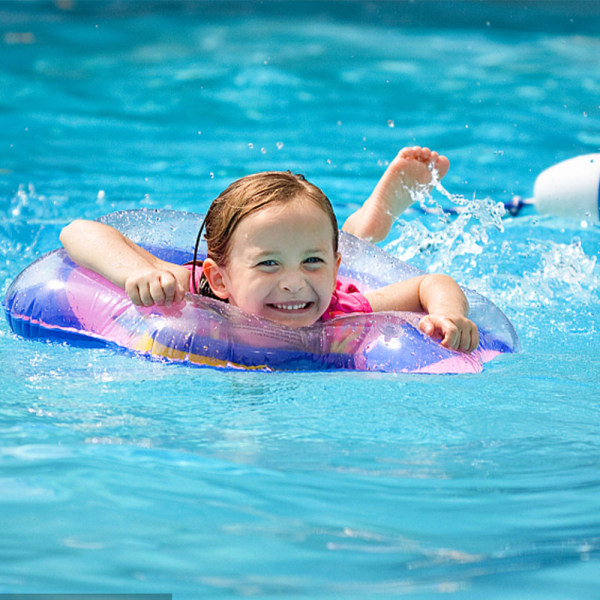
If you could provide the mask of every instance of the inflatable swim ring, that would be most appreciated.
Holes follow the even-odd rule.
[[[448,350],[419,331],[417,325],[421,315],[413,313],[385,313],[346,315],[305,328],[293,329],[244,313],[225,303],[189,293],[184,304],[170,307],[138,307],[132,304],[124,292],[100,276],[72,262],[61,248],[45,255],[25,269],[11,284],[3,302],[11,330],[23,337],[115,346],[148,357],[191,365],[270,370],[350,369],[368,371],[420,373],[457,373],[482,371],[482,364],[497,355],[517,351],[517,336],[510,322],[496,306],[475,292],[465,289],[471,308],[470,317],[479,325],[480,345],[471,355]],[[114,213],[99,220],[116,228],[134,241],[165,260],[181,264],[192,259],[192,248],[185,242],[194,242],[202,215],[164,210],[135,210]],[[342,232],[339,245],[344,259],[339,274],[360,283],[361,289],[375,288],[420,274],[419,270],[393,258],[377,247]],[[200,246],[200,256],[205,252],[205,246]]]

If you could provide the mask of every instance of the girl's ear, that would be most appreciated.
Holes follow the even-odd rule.
[[[203,272],[214,294],[219,298],[223,300],[227,299],[230,295],[227,288],[224,271],[217,264],[212,258],[206,258],[203,263]]]
[[[336,257],[336,261],[335,272],[336,278],[341,263],[342,257],[341,253],[339,252],[337,252]]]

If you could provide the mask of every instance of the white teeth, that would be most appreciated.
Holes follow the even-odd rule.
[[[304,303],[300,304],[287,305],[279,304],[274,304],[273,306],[278,309],[281,310],[288,310],[290,311],[304,309],[308,306],[308,303]]]

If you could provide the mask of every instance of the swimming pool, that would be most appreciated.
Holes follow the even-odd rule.
[[[228,182],[251,171],[285,167],[304,173],[330,196],[341,221],[369,192],[395,151],[405,144],[425,143],[446,153],[453,163],[444,187],[468,199],[471,219],[448,221],[412,210],[383,245],[419,267],[442,269],[491,298],[509,315],[519,332],[523,352],[493,360],[480,375],[404,376],[356,373],[245,373],[183,368],[140,360],[108,350],[50,345],[20,340],[0,321],[3,398],[0,410],[0,592],[167,592],[177,598],[330,597],[596,598],[600,580],[600,439],[599,435],[600,227],[591,223],[528,214],[500,220],[494,203],[530,193],[537,173],[564,158],[600,150],[600,17],[595,3],[426,3],[222,3],[0,3],[2,161],[0,175],[2,293],[22,268],[58,244],[59,229],[72,219],[143,206],[201,211]]]

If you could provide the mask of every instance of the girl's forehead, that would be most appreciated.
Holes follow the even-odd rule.
[[[253,214],[259,214],[261,213],[274,216],[294,215],[298,213],[301,213],[309,215],[317,215],[321,216],[326,214],[323,208],[314,201],[308,198],[301,197],[297,197],[289,201],[283,201],[270,203],[254,212]]]
[[[318,243],[329,244],[332,240],[332,227],[329,217],[321,207],[309,200],[300,200],[287,204],[279,203],[266,206],[244,218],[234,232],[232,241],[234,244],[238,242],[255,245],[277,242],[284,243],[291,243],[301,241],[312,244]]]
[[[251,228],[266,227],[283,227],[290,224],[294,224],[298,227],[307,226],[312,226],[318,222],[330,227],[330,219],[323,209],[314,202],[308,200],[300,199],[289,203],[276,203],[268,205],[252,213],[242,220],[240,226],[245,224]]]

